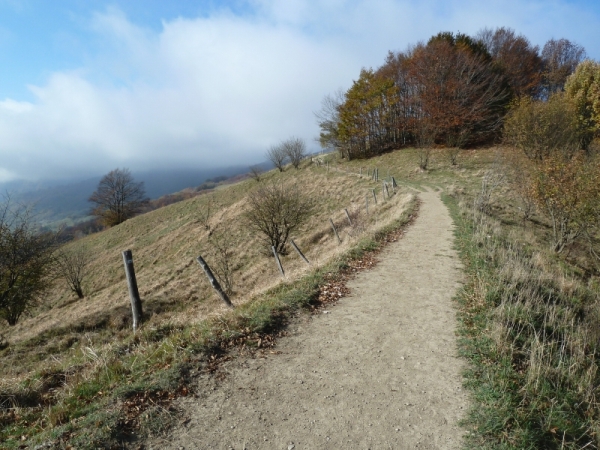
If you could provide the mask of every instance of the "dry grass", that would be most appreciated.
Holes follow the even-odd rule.
[[[57,280],[43,307],[32,316],[24,318],[14,327],[5,327],[1,331],[13,346],[48,334],[52,346],[45,358],[39,353],[31,364],[11,364],[6,373],[11,376],[23,375],[39,366],[42,359],[50,363],[74,343],[84,344],[86,333],[91,336],[99,330],[107,329],[122,335],[128,334],[130,326],[129,302],[121,252],[126,249],[132,249],[139,288],[147,318],[146,326],[153,327],[167,322],[176,326],[195,324],[226,310],[210,287],[194,257],[206,254],[209,248],[208,235],[214,228],[227,235],[234,251],[234,304],[240,305],[281,283],[281,278],[273,260],[262,255],[258,237],[247,232],[241,216],[246,207],[245,194],[259,185],[252,179],[218,190],[215,194],[196,197],[131,219],[118,226],[68,245],[73,246],[85,245],[92,257],[88,268],[90,276],[84,281],[85,299],[78,301],[61,280]],[[390,223],[412,198],[402,191],[376,206],[370,205],[370,216],[366,216],[364,209],[364,196],[372,188],[381,189],[377,183],[312,165],[307,162],[301,170],[289,168],[284,173],[272,172],[263,175],[261,183],[273,181],[298,184],[303,191],[317,200],[317,210],[302,232],[293,237],[314,267],[321,266],[348,249],[360,236],[360,231],[373,230]],[[282,261],[288,281],[301,277],[309,268],[292,250]],[[351,211],[360,226],[349,227],[343,208]],[[330,227],[329,218],[334,220],[343,242],[339,246]],[[202,219],[212,201],[218,203],[206,225]]]
[[[488,200],[488,208],[477,208],[484,188],[454,195],[459,200],[455,215],[459,225],[459,242],[469,268],[471,281],[461,296],[462,351],[471,361],[467,382],[474,392],[475,404],[469,419],[471,448],[598,448],[599,412],[598,386],[600,382],[597,362],[600,334],[597,329],[600,300],[596,277],[583,276],[582,269],[570,261],[559,257],[550,250],[547,224],[543,217],[534,215],[528,222],[523,220],[519,195],[510,180],[511,171],[496,163],[489,170],[503,170],[509,179],[497,185]]]

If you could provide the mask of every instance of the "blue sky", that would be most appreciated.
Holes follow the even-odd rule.
[[[293,135],[306,139],[311,149],[318,149],[314,139],[319,133],[313,115],[323,96],[339,88],[348,89],[362,67],[380,66],[388,50],[401,50],[442,30],[473,34],[485,27],[509,26],[541,47],[548,39],[565,37],[584,46],[589,56],[600,61],[600,2],[596,0],[430,0],[426,1],[392,0],[285,0],[194,1],[188,0],[0,0],[0,182],[16,178],[55,178],[97,175],[119,166],[136,171],[161,167],[224,166],[237,163],[248,164],[262,160],[267,147]]]

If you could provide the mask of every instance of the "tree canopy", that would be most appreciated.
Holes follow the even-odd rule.
[[[143,182],[136,182],[128,169],[114,169],[104,176],[100,181],[97,190],[90,196],[89,201],[95,205],[92,213],[100,218],[105,225],[110,227],[121,223],[139,213],[149,200],[145,195],[145,191]]]
[[[500,138],[505,117],[515,99],[548,100],[552,93],[562,91],[568,78],[575,70],[585,53],[582,47],[565,39],[548,41],[542,52],[525,37],[508,28],[499,28],[495,30],[484,29],[474,37],[460,33],[442,32],[432,37],[425,43],[418,43],[404,52],[390,52],[383,65],[377,69],[363,68],[358,77],[346,92],[326,96],[316,118],[321,129],[320,142],[323,147],[336,149],[347,159],[364,158],[407,145],[440,145],[456,148],[492,143]],[[590,118],[592,107],[580,99],[581,108]],[[583,84],[592,85],[590,74]]]

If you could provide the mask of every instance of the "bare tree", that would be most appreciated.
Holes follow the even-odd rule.
[[[576,66],[585,59],[586,55],[585,49],[581,46],[566,39],[561,39],[557,40],[551,39],[544,46],[541,54],[544,66],[544,81],[545,97],[549,97],[553,93],[562,91],[568,76],[575,72]]]
[[[319,140],[321,147],[327,149],[336,150],[341,147],[338,134],[338,128],[340,120],[339,113],[339,108],[345,101],[345,94],[342,89],[338,89],[337,91],[324,97],[321,103],[321,109],[314,113],[318,124],[321,129]]]
[[[298,169],[302,160],[306,157],[306,145],[304,141],[299,138],[293,137],[284,141],[280,144],[288,158],[294,168]]]
[[[265,254],[269,254],[273,245],[279,254],[287,254],[286,243],[291,233],[301,227],[310,217],[314,209],[314,201],[308,197],[295,185],[273,184],[275,183],[259,187],[248,195],[249,208],[244,215],[246,223],[249,229],[262,235],[265,246]]]
[[[83,280],[87,275],[87,269],[89,262],[89,253],[84,246],[80,245],[72,249],[61,248],[56,252],[55,256],[57,275],[65,280],[69,289],[77,295],[79,299],[83,299],[84,295],[82,285]]]
[[[250,166],[250,175],[255,181],[260,182],[261,178],[262,175],[264,171],[263,170],[259,165],[252,165],[254,166]]]
[[[269,160],[273,163],[275,167],[279,169],[280,172],[283,172],[288,157],[284,148],[280,145],[276,145],[278,146],[273,146],[267,151],[266,155]]]
[[[209,246],[207,254],[211,261],[211,267],[219,282],[227,295],[232,295],[234,287],[234,275],[235,267],[234,263],[235,251],[235,247],[232,241],[231,234],[226,230],[221,227],[216,227],[209,237]]]
[[[11,204],[10,199],[6,197],[0,208],[0,317],[6,320],[10,326],[15,325],[22,314],[32,307],[36,305],[38,301],[49,288],[48,278],[52,267],[52,256],[56,242],[55,236],[50,233],[39,233],[28,208],[18,205]]]
[[[135,182],[132,175],[128,169],[114,169],[102,178],[99,183],[97,190],[90,196],[89,201],[94,204],[93,215],[100,217],[103,222],[106,226],[113,226],[119,224],[141,212],[142,207],[146,205],[149,201],[145,194],[143,182]]]

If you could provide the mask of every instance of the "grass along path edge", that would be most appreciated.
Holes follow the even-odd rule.
[[[324,266],[312,270],[299,280],[284,283],[228,313],[193,326],[176,326],[168,324],[153,328],[145,328],[101,354],[94,348],[88,346],[81,361],[70,360],[39,373],[21,386],[20,392],[3,393],[2,403],[16,403],[26,406],[28,395],[33,405],[44,396],[52,396],[52,383],[68,386],[68,392],[55,404],[48,398],[48,407],[27,408],[22,406],[0,410],[0,439],[7,449],[28,448],[61,448],[69,445],[75,448],[121,448],[140,436],[164,432],[177,420],[177,411],[172,408],[171,402],[179,396],[192,395],[194,375],[202,371],[215,371],[221,361],[230,357],[231,348],[243,348],[253,351],[272,347],[277,337],[285,333],[285,326],[299,310],[310,311],[344,294],[343,285],[357,271],[370,268],[377,261],[373,258],[387,243],[395,241],[416,216],[419,204],[416,196],[391,224],[363,237],[351,248]],[[84,364],[94,364],[94,370],[84,378],[77,377],[77,368]],[[323,286],[337,286],[338,295],[331,296],[332,288],[323,293]]]

